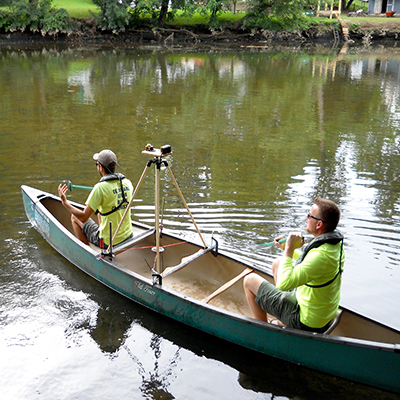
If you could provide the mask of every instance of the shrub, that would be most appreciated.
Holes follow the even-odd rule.
[[[296,30],[308,28],[309,22],[308,18],[304,14],[305,1],[301,0],[279,0],[275,1],[263,0],[250,0],[249,5],[249,9],[243,23],[244,27],[251,28],[258,28],[277,31],[286,30]]]
[[[124,31],[126,27],[130,24],[131,14],[127,11],[130,5],[131,1],[129,0],[102,0],[99,4],[96,2],[100,7],[100,11],[98,15],[92,15],[100,28],[104,30],[120,31]]]
[[[51,7],[51,0],[40,0],[36,3],[30,3],[24,0],[18,0],[11,2],[9,7],[9,11],[3,11],[0,15],[0,27],[3,27],[7,31],[22,31],[29,30],[33,32],[39,31],[44,35],[47,33],[54,34],[58,32],[65,32],[69,31],[74,27],[73,22],[65,9],[56,9]]]

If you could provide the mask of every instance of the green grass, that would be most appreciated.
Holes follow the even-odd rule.
[[[53,0],[52,5],[57,8],[64,8],[68,13],[71,17],[80,18],[87,18],[91,17],[90,11],[96,14],[99,10],[99,7],[94,4],[91,0]]]
[[[197,25],[207,25],[209,21],[210,15],[206,15],[198,13],[196,13],[190,16],[184,16],[183,12],[178,10],[174,19],[171,23],[167,23],[167,25],[172,25],[178,27]],[[234,14],[231,12],[226,12],[219,15],[218,19],[220,23],[225,24],[231,24],[244,17],[246,13],[238,13]]]

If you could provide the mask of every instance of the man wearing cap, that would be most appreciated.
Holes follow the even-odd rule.
[[[100,239],[104,240],[104,247],[108,247],[111,242],[110,238],[109,223],[112,222],[113,236],[120,223],[131,198],[133,191],[133,185],[124,175],[115,172],[117,164],[117,158],[114,152],[107,149],[95,154],[93,158],[96,162],[96,167],[101,177],[100,181],[94,186],[85,203],[86,207],[82,210],[72,205],[66,198],[66,194],[68,190],[67,185],[59,185],[58,192],[64,207],[72,214],[71,217],[72,226],[76,236],[83,242],[87,244],[91,243],[100,247]],[[132,237],[132,229],[130,211],[124,219],[115,239],[112,245],[116,245]],[[93,213],[97,213],[99,225],[91,218]]]

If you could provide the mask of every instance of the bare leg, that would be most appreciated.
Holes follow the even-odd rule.
[[[277,258],[273,261],[272,266],[272,271],[274,279],[274,280],[275,286],[277,281],[277,276],[278,270],[281,260],[281,258]]]
[[[82,231],[83,223],[77,218],[73,215],[71,215],[71,221],[74,232],[77,238],[79,239],[84,243],[88,245],[89,245],[89,242],[87,238],[83,233]]]
[[[262,277],[254,273],[251,273],[244,278],[244,289],[247,301],[249,305],[254,318],[263,321],[267,321],[267,313],[259,307],[255,300],[258,289],[264,280]]]

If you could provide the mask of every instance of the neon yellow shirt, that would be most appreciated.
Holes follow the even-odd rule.
[[[115,207],[122,202],[122,196],[120,182],[117,178],[117,180],[105,181],[97,183],[87,198],[86,204],[94,211],[98,210],[102,214],[109,212]],[[112,226],[113,236],[118,226],[128,204],[123,204],[120,209],[107,216],[101,216],[101,224],[99,228],[99,237],[103,239],[108,246],[110,244],[109,223],[111,220]],[[131,213],[129,211],[123,222],[121,227],[113,243],[115,245],[121,242],[132,234]],[[129,202],[132,196],[133,190],[133,186],[129,179],[124,178],[122,181],[126,199]]]
[[[291,290],[296,288],[296,296],[300,309],[300,320],[303,324],[313,328],[320,328],[325,326],[334,316],[339,306],[341,282],[341,274],[330,284],[324,287],[318,288],[312,288],[305,285],[307,284],[315,286],[325,284],[335,277],[339,269],[339,263],[341,243],[334,245],[325,243],[319,247],[310,250],[303,261],[299,264],[293,267],[291,258],[285,256],[279,267],[276,287],[281,290],[286,291]],[[300,252],[296,250],[293,258],[298,259]],[[343,250],[342,259],[342,270],[345,258]]]

